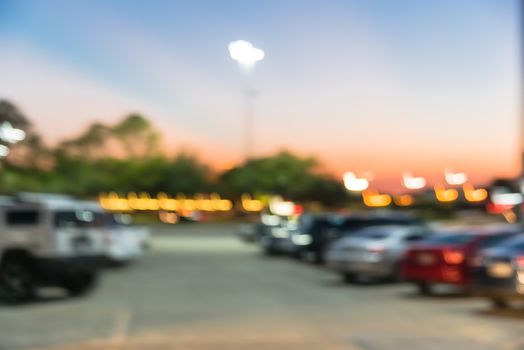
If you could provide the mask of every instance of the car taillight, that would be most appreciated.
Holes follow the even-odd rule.
[[[524,256],[518,256],[514,258],[514,263],[516,268],[523,269],[524,269]]]
[[[464,260],[464,255],[462,252],[454,250],[447,250],[449,251],[444,251],[443,258],[444,256],[444,261],[448,264],[461,264]]]
[[[367,252],[375,253],[379,254],[384,252],[384,248],[382,247],[373,247],[366,249],[369,251]]]

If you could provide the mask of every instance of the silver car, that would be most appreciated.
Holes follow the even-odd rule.
[[[348,282],[352,282],[357,280],[362,277],[382,279],[385,278],[397,278],[400,262],[406,250],[411,244],[424,238],[430,233],[429,229],[423,226],[408,226],[393,225],[389,226],[374,226],[363,229],[350,236],[341,238],[333,243],[328,249],[326,256],[326,262],[328,267],[337,272]]]

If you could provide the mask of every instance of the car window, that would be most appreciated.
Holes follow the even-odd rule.
[[[357,229],[363,227],[364,223],[362,219],[345,219],[337,223],[337,227],[342,230],[352,230]]]
[[[458,233],[456,234],[441,234],[430,237],[424,240],[425,243],[434,244],[458,245],[469,243],[475,239],[475,235],[464,233]]]
[[[342,220],[338,223],[337,227],[343,231],[349,231],[371,226],[399,225],[421,225],[421,221],[417,219],[407,218],[347,218]]]
[[[355,237],[357,237],[374,240],[380,240],[385,239],[394,235],[396,230],[394,228],[390,228],[386,229],[374,227],[370,227],[370,228],[363,229],[355,234]]]
[[[519,235],[508,239],[502,242],[497,246],[504,249],[517,250],[524,250],[524,235]]]
[[[514,236],[514,234],[498,234],[496,235],[491,236],[484,238],[480,244],[481,249],[482,248],[487,248],[492,247],[501,243],[505,241]]]
[[[325,218],[321,217],[308,216],[303,218],[299,221],[299,227],[302,231],[307,232],[316,232],[321,231],[331,226],[329,221]]]
[[[6,221],[7,225],[15,226],[16,225],[37,225],[40,216],[38,210],[11,210],[6,212]]]
[[[72,210],[70,211],[57,211],[54,215],[54,223],[55,227],[99,227],[106,226],[110,222],[111,218],[108,214],[100,215],[91,211],[87,210],[80,210],[76,211]]]
[[[427,237],[426,236],[426,235],[419,233],[415,233],[417,234],[410,234],[404,237],[404,241],[410,242],[419,241]]]

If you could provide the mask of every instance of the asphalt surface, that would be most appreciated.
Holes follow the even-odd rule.
[[[524,310],[495,311],[485,300],[470,298],[449,292],[433,297],[418,297],[411,286],[402,284],[344,285],[338,277],[321,268],[282,257],[266,258],[259,253],[257,247],[240,242],[234,235],[235,225],[193,225],[189,224],[154,230],[153,250],[135,264],[106,271],[97,289],[87,297],[75,299],[65,298],[57,291],[46,291],[40,300],[28,305],[12,307],[0,306],[0,349],[186,349],[355,349],[368,350],[401,349],[431,350],[436,349],[524,349]]]

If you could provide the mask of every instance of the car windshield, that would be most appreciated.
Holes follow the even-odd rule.
[[[373,226],[398,225],[415,225],[420,224],[420,221],[415,219],[401,218],[346,218],[338,222],[337,227],[342,231],[351,231],[358,230],[362,228]]]
[[[369,228],[363,229],[357,232],[354,237],[363,238],[371,240],[382,240],[392,236],[395,232],[395,228],[389,228],[387,229],[383,228],[371,227]]]
[[[505,241],[510,239],[516,234],[512,233],[500,233],[502,234],[497,234],[489,236],[483,239],[481,243],[480,244],[481,248],[487,248],[495,246],[501,244]]]
[[[88,210],[78,210],[74,211],[73,210],[69,211],[57,211],[54,215],[54,221],[55,227],[100,227],[105,225],[107,219],[105,215],[101,215],[92,211]]]
[[[324,217],[318,216],[319,217],[311,216],[305,216],[299,220],[299,228],[303,231],[307,232],[320,230],[331,226],[329,220]]]
[[[497,245],[498,248],[512,250],[524,250],[524,234],[520,234],[520,235],[510,238]]]
[[[438,245],[442,244],[443,245],[461,245],[466,244],[474,240],[475,236],[471,234],[463,233],[454,233],[452,234],[439,234],[432,236],[428,238],[423,241],[425,243]]]

